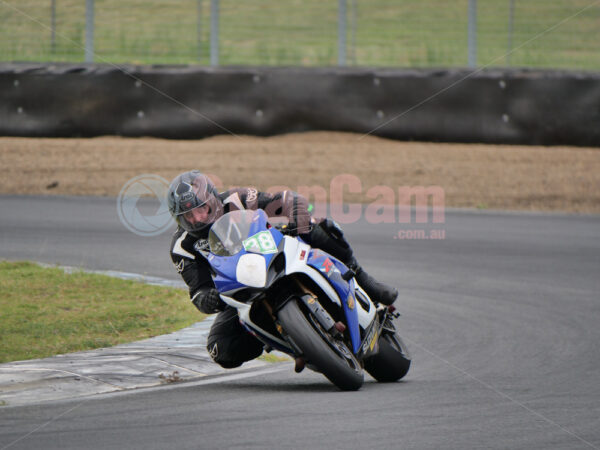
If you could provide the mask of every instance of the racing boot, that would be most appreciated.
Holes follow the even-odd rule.
[[[355,279],[362,288],[374,302],[378,302],[387,306],[392,305],[398,296],[398,290],[391,286],[378,281],[367,273],[358,263],[354,257],[347,265],[349,268],[355,272]]]

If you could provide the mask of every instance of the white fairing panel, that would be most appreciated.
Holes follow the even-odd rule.
[[[329,297],[333,299],[337,305],[342,306],[338,295],[335,290],[317,269],[307,265],[308,255],[311,248],[308,244],[303,243],[291,237],[285,236],[285,241],[284,252],[286,260],[286,275],[293,273],[304,273],[313,279]],[[374,319],[376,307],[371,301],[370,307],[368,312],[364,310],[358,301],[354,303],[358,306],[359,324],[361,328],[366,329]],[[354,279],[354,284],[357,290],[363,293],[365,297],[370,300],[368,296]],[[305,251],[304,258],[301,260],[302,251]]]
[[[334,288],[325,280],[319,271],[307,265],[307,262],[311,248],[308,244],[303,243],[296,239],[288,236],[284,236],[285,242],[284,247],[284,251],[286,263],[286,275],[293,273],[303,273],[307,275],[318,284],[321,289],[339,306],[342,306],[338,295]],[[305,251],[304,258],[301,260],[302,251]]]
[[[359,324],[361,328],[366,329],[371,323],[374,319],[376,311],[376,307],[375,306],[366,293],[360,286],[353,278],[353,283],[356,291],[360,291],[365,297],[365,298],[369,299],[370,307],[368,312],[364,310],[359,301],[355,302],[359,305],[358,312]]]
[[[242,303],[230,297],[221,294],[221,298],[222,298],[224,302],[238,310],[238,314],[240,321],[257,330],[261,330],[259,331],[284,347],[289,347],[289,344],[279,338],[274,336],[266,331],[262,328],[252,322],[250,318],[250,314],[251,304]]]
[[[223,294],[220,294],[221,299],[227,304],[237,309],[240,317],[245,313],[248,314],[250,310],[251,305],[249,304],[243,303],[238,301],[231,297],[227,296]]]
[[[250,253],[248,253],[241,256],[236,267],[236,276],[238,281],[244,285],[257,288],[261,288],[265,286],[267,276],[265,259],[262,255]]]

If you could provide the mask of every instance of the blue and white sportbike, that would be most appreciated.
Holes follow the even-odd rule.
[[[391,307],[376,306],[353,278],[354,273],[341,262],[325,252],[312,248],[301,239],[287,234],[285,226],[271,226],[264,210],[238,210],[225,214],[212,225],[209,235],[209,250],[207,257],[212,269],[214,284],[227,304],[237,309],[240,321],[247,330],[265,344],[266,351],[277,349],[296,358],[303,358],[309,368],[321,373],[341,390],[358,390],[364,381],[363,368],[378,381],[389,382],[401,379],[408,372],[411,362],[407,349],[396,331],[393,319],[398,316]]]

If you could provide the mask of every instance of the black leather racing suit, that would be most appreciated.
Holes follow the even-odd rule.
[[[310,218],[307,199],[292,191],[283,191],[273,194],[258,191],[252,188],[237,188],[218,194],[224,205],[224,213],[239,209],[264,209],[269,217],[286,217],[297,229],[298,234],[308,243],[329,253],[347,264],[353,261],[352,249],[346,241],[341,230],[331,220]],[[235,308],[228,307],[218,314],[211,328],[207,342],[207,348],[214,361],[226,368],[236,367],[259,356],[263,350],[263,344],[244,329],[239,322]],[[198,294],[209,286],[214,287],[208,262],[201,252],[208,249],[208,228],[201,235],[193,236],[179,227],[173,237],[171,245],[171,257],[176,269],[181,275],[189,288],[190,297],[201,312],[214,313],[201,303],[195,301]]]

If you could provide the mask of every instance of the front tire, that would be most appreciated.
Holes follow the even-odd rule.
[[[289,300],[278,313],[278,321],[293,342],[302,352],[308,364],[313,365],[341,390],[350,391],[357,390],[363,385],[364,377],[361,365],[344,342],[336,339],[324,330],[314,318],[308,319],[301,309],[296,300]]]

